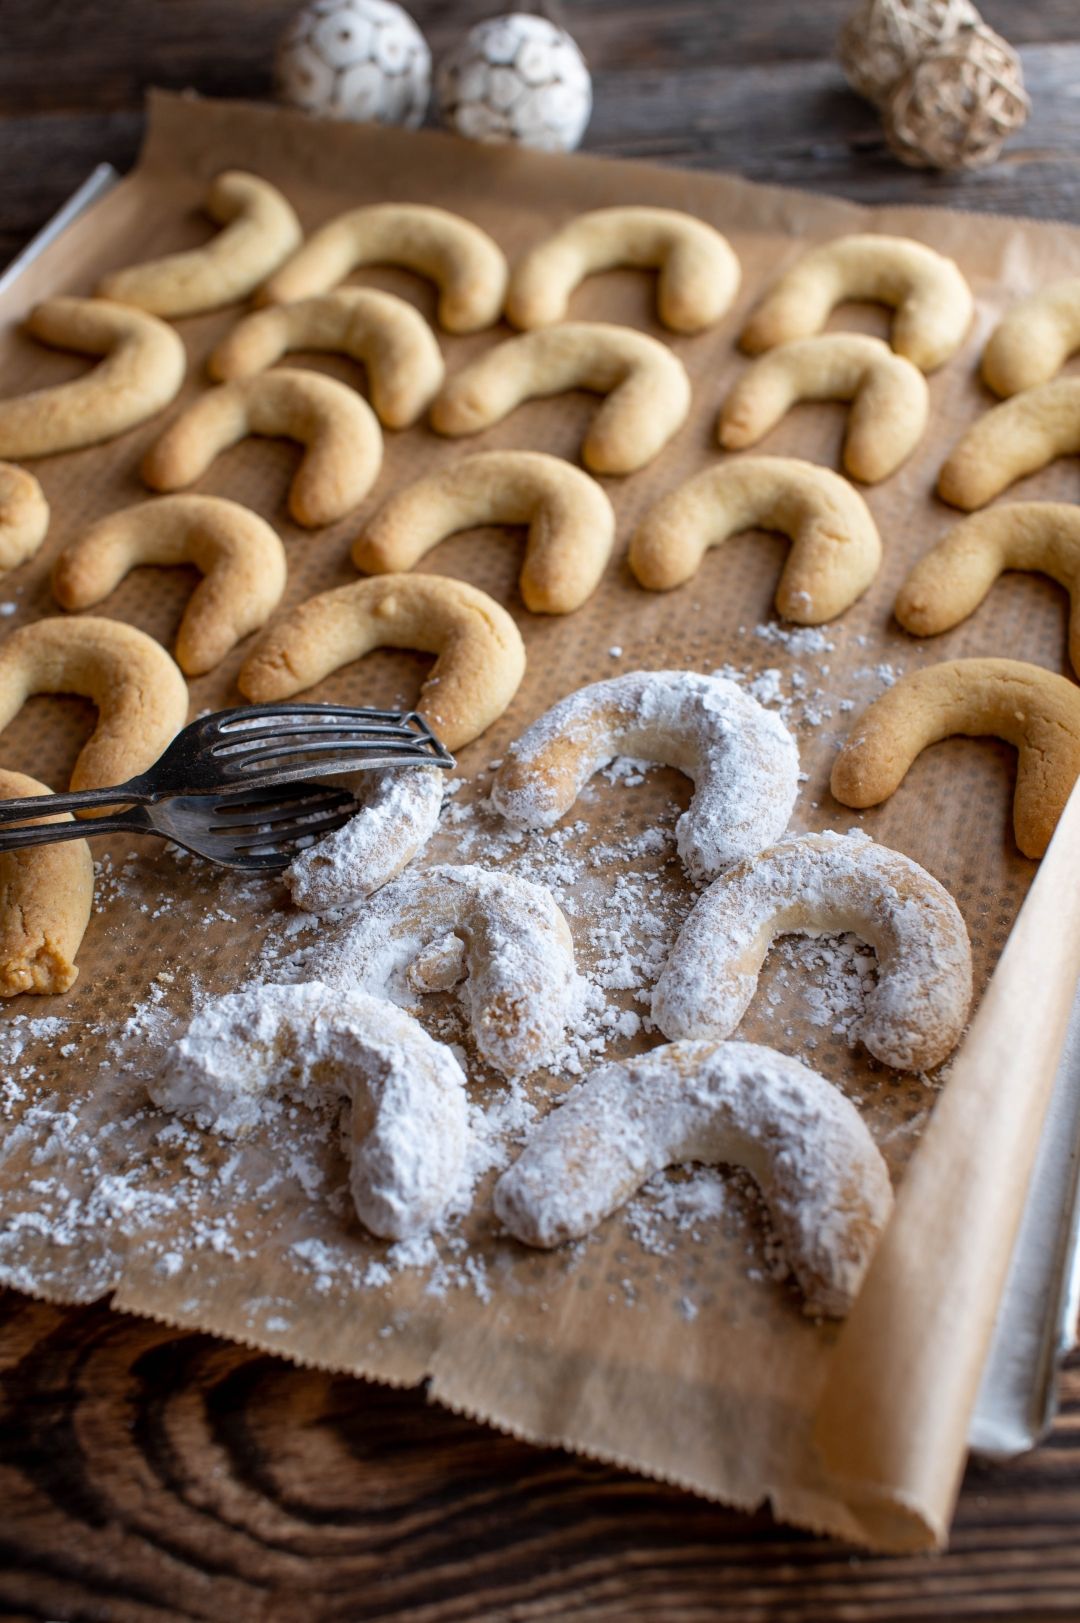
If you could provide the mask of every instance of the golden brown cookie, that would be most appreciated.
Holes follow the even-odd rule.
[[[983,351],[982,376],[989,387],[1002,397],[1008,397],[1051,380],[1080,345],[1080,277],[1070,277],[1051,284],[1015,304],[1000,321]]]
[[[235,169],[216,176],[205,201],[205,210],[223,230],[200,248],[117,270],[104,277],[97,290],[100,295],[172,319],[210,311],[248,297],[302,241],[302,231],[294,211],[278,189],[256,175]]]
[[[969,286],[956,264],[920,242],[895,236],[868,234],[838,237],[808,251],[786,272],[753,312],[740,338],[743,349],[752,354],[822,331],[834,307],[849,300],[869,300],[894,306],[891,346],[925,372],[933,371],[957,352],[970,327],[974,306]]]
[[[124,305],[104,300],[58,297],[45,300],[32,311],[26,323],[29,333],[48,345],[102,358],[90,372],[72,381],[0,401],[0,457],[33,458],[68,451],[110,440],[148,420],[172,401],[180,390],[187,366],[184,345],[175,331],[158,318]]]
[[[799,401],[843,400],[852,402],[842,458],[848,476],[870,484],[890,477],[915,449],[926,427],[929,407],[928,389],[921,371],[879,339],[856,333],[827,333],[785,344],[763,355],[739,378],[725,402],[718,423],[718,439],[726,450],[740,450],[755,444],[780,422],[789,409]]]
[[[606,395],[582,445],[582,458],[588,468],[598,474],[629,474],[650,462],[685,422],[692,395],[685,367],[667,346],[647,335],[625,327],[599,323],[563,323],[503,341],[448,379],[432,408],[431,423],[437,432],[450,436],[471,435],[489,428],[527,400],[582,389]]]
[[[188,692],[184,677],[166,651],[148,635],[116,620],[90,616],[77,619],[45,618],[21,627],[0,641],[0,730],[7,726],[31,695],[73,693],[90,699],[99,710],[96,728],[78,757],[70,779],[71,790],[118,785],[148,769],[187,720]]]
[[[90,848],[86,840],[72,840],[0,853],[0,998],[26,993],[50,995],[67,991],[79,975],[74,960],[90,918],[93,896],[94,870]],[[0,769],[0,798],[10,799],[49,794],[49,787],[23,774]],[[72,821],[69,813],[48,821]]]
[[[286,699],[315,685],[330,673],[380,647],[410,648],[437,654],[436,665],[422,687],[418,711],[451,751],[462,747],[485,731],[509,705],[524,675],[526,650],[513,619],[490,596],[463,582],[446,577],[412,574],[363,580],[310,598],[276,624],[246,661],[237,680],[242,694],[256,704]]]
[[[110,594],[133,568],[143,565],[169,566],[192,562],[203,576],[185,611],[176,638],[176,661],[187,675],[199,675],[215,667],[234,645],[267,621],[283,595],[287,576],[284,547],[272,527],[256,514],[234,502],[215,497],[190,495],[154,499],[106,516],[58,556],[52,571],[53,594],[62,608],[72,611],[94,606]]]
[[[529,525],[529,534],[519,585],[525,605],[535,613],[568,614],[584,603],[598,585],[614,543],[615,519],[611,504],[601,487],[588,475],[559,458],[537,452],[513,451],[483,453],[452,462],[394,494],[367,524],[351,549],[354,563],[367,574],[406,571],[447,536],[461,530],[495,524]]]
[[[1019,751],[1013,818],[1017,845],[1027,857],[1042,857],[1080,770],[1080,687],[1041,667],[1011,659],[975,658],[941,663],[905,676],[873,703],[856,724],[833,765],[831,793],[844,805],[859,808],[877,805],[893,793],[922,749],[953,735],[1000,737]]]
[[[377,264],[400,265],[434,281],[440,292],[438,320],[447,331],[464,334],[488,327],[498,320],[505,293],[507,269],[504,255],[492,239],[473,223],[444,209],[419,204],[387,203],[356,208],[339,216],[312,234],[301,249],[264,284],[260,303],[288,303],[333,289],[359,267]]]
[[[335,523],[361,502],[378,475],[382,458],[382,435],[373,412],[364,399],[344,384],[316,372],[281,368],[217,386],[198,398],[166,430],[147,453],[142,466],[144,480],[154,490],[175,491],[203,476],[219,453],[250,435],[291,438],[305,446],[305,454],[290,488],[289,509],[296,522],[310,528]]]
[[[533,329],[563,320],[573,291],[588,275],[623,266],[659,270],[657,303],[660,320],[674,332],[695,333],[714,324],[726,313],[740,287],[740,265],[726,238],[704,221],[677,210],[637,206],[599,208],[579,215],[526,253],[512,270],[505,309],[509,320],[520,329]]]
[[[437,340],[419,312],[405,301],[390,294],[366,288],[347,288],[287,305],[269,307],[244,318],[210,355],[209,370],[213,377],[227,381],[262,371],[292,350],[343,353],[362,363],[367,368],[372,405],[385,426],[397,429],[412,425],[428,407],[442,384],[445,369]]]
[[[983,506],[1020,478],[1038,471],[1059,457],[1080,453],[1080,377],[1063,377],[1035,387],[990,409],[967,430],[943,465],[938,480],[938,494],[950,504],[969,511]]]
[[[49,525],[49,507],[38,480],[26,470],[13,464],[0,463],[0,571],[11,570],[34,555],[44,541]]]
[[[775,602],[780,615],[798,624],[816,625],[840,615],[866,590],[878,570],[882,546],[874,520],[862,497],[842,477],[820,466],[794,459],[774,457],[745,457],[708,468],[662,498],[647,512],[630,543],[629,564],[640,584],[650,590],[670,590],[694,576],[707,550],[748,529],[776,530],[791,537],[793,545],[779,582]]]

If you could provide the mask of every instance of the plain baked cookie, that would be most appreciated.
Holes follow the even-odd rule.
[[[850,300],[869,300],[894,306],[891,347],[925,372],[933,371],[951,357],[964,341],[975,309],[970,289],[956,263],[915,240],[887,235],[868,234],[839,237],[808,251],[785,273],[752,314],[740,338],[743,349],[752,354],[822,331],[835,306]]]
[[[740,450],[759,442],[798,401],[842,400],[851,402],[843,454],[844,469],[853,478],[872,484],[890,477],[915,449],[926,427],[929,408],[928,388],[921,371],[879,339],[856,333],[826,333],[782,345],[762,356],[740,377],[726,399],[718,421],[718,439],[726,450]]]
[[[628,563],[641,586],[661,592],[682,585],[696,573],[707,550],[748,529],[776,530],[790,537],[793,544],[776,589],[775,605],[782,617],[801,625],[818,625],[843,613],[871,585],[881,561],[881,542],[872,514],[860,494],[842,477],[813,463],[781,457],[745,457],[705,469],[663,497],[646,513],[631,540]]]
[[[271,526],[254,512],[224,498],[190,495],[154,499],[106,516],[58,556],[52,570],[52,592],[62,608],[71,612],[93,606],[111,594],[132,569],[144,565],[169,566],[192,563],[203,575],[186,608],[177,634],[175,656],[180,668],[191,677],[213,669],[236,644],[267,621],[283,595],[287,574],[284,546]]]
[[[232,169],[217,176],[205,200],[205,210],[222,229],[204,246],[109,273],[98,286],[99,295],[138,307],[162,317],[174,319],[216,309],[248,297],[302,241],[302,230],[293,209],[277,188],[254,174]]]
[[[820,1075],[774,1049],[734,1042],[680,1042],[597,1068],[538,1124],[516,1163],[498,1179],[493,1197],[495,1213],[510,1232],[526,1244],[548,1248],[588,1234],[663,1168],[694,1162],[745,1167],[759,1187],[783,1246],[783,1252],[811,1311],[842,1318],[854,1303],[893,1204],[888,1169],[856,1107]]]
[[[307,983],[296,985],[269,985],[223,996],[206,1004],[166,1054],[159,1074],[147,1085],[151,1099],[161,1107],[231,1137],[259,1125],[269,1100],[343,1099],[351,1104],[349,1183],[357,1215],[371,1234],[395,1240],[426,1229],[441,1217],[461,1180],[469,1138],[464,1076],[449,1047],[430,1038],[404,1010],[358,991]]]
[[[72,790],[119,785],[147,770],[187,720],[188,690],[182,674],[167,652],[147,634],[115,620],[89,616],[80,618],[49,617],[20,627],[0,641],[0,731],[8,725],[31,695],[73,693],[90,699],[99,711],[95,730],[77,758],[69,783]]]
[[[987,342],[982,359],[982,377],[989,387],[1000,396],[1008,397],[1051,380],[1080,345],[1080,277],[1071,277],[1053,283],[1017,303],[1004,316]]]
[[[407,571],[441,541],[457,531],[495,524],[528,525],[528,538],[519,583],[523,600],[532,613],[567,614],[581,606],[598,586],[615,540],[615,515],[604,490],[588,475],[560,458],[538,452],[501,451],[478,454],[449,463],[392,495],[368,523],[351,548],[354,564],[366,573]]]
[[[27,993],[50,995],[67,991],[79,975],[74,960],[90,918],[93,897],[94,869],[90,849],[86,840],[73,840],[0,853],[0,998]],[[49,794],[49,787],[23,774],[0,769],[0,798],[10,799]],[[72,821],[68,814],[50,821]]]
[[[38,480],[26,470],[12,464],[0,463],[0,572],[11,570],[34,555],[44,541],[49,525],[49,507]]]
[[[704,221],[677,210],[638,206],[600,208],[580,215],[528,251],[512,270],[505,311],[513,326],[528,330],[563,320],[573,290],[588,276],[620,266],[659,270],[657,305],[660,318],[666,327],[681,333],[695,333],[714,324],[727,312],[739,288],[740,265],[726,238]]]
[[[1020,478],[1038,471],[1059,457],[1080,453],[1080,377],[1063,377],[1035,387],[990,409],[966,431],[944,464],[939,475],[938,492],[942,499],[966,511],[982,507]]]
[[[313,371],[282,368],[212,387],[183,412],[146,453],[142,466],[143,479],[152,489],[174,492],[201,477],[221,452],[251,435],[291,438],[304,446],[306,451],[290,487],[289,510],[296,522],[307,527],[323,527],[341,519],[361,502],[379,474],[382,460],[382,438],[377,419],[364,399],[343,383]]]
[[[485,731],[510,704],[525,671],[525,648],[516,625],[504,609],[482,591],[449,577],[414,574],[364,580],[325,592],[301,604],[275,625],[246,661],[238,677],[239,690],[255,704],[286,699],[315,685],[331,672],[380,647],[409,648],[437,654],[435,666],[423,684],[417,709],[450,751],[459,749]]]
[[[893,612],[904,629],[918,636],[933,636],[949,630],[975,611],[1004,570],[1036,571],[1049,576],[1070,591],[1071,605],[1069,645],[1072,667],[1080,676],[1080,507],[1060,502],[1018,502],[1004,504],[976,513],[958,523],[915,565],[900,589]]]
[[[0,400],[0,457],[33,458],[73,450],[110,440],[148,420],[175,399],[187,371],[185,347],[176,332],[156,317],[107,300],[58,297],[41,302],[29,315],[26,328],[34,337],[51,346],[101,358],[90,373],[63,384]]]
[[[629,328],[601,323],[564,323],[505,340],[449,378],[431,408],[431,424],[438,433],[451,436],[472,435],[494,425],[527,400],[583,389],[608,396],[597,411],[582,446],[582,460],[594,474],[626,475],[648,464],[686,421],[691,399],[690,382],[682,362],[662,342]]]
[[[372,404],[383,425],[397,430],[413,424],[428,407],[442,384],[445,370],[438,342],[420,313],[403,299],[370,288],[346,288],[292,304],[270,307],[245,317],[214,350],[207,365],[212,376],[225,382],[264,370],[292,350],[342,353],[365,365]]]
[[[569,810],[590,778],[620,755],[674,766],[690,777],[696,787],[690,805],[676,825],[677,850],[691,877],[700,882],[776,840],[785,831],[797,795],[799,763],[796,743],[780,719],[727,679],[684,671],[635,672],[585,687],[565,697],[534,722],[509,750],[492,783],[491,803],[508,821],[525,828],[549,828]]]
[[[857,832],[846,835],[829,832],[786,839],[722,874],[699,898],[683,926],[653,993],[652,1018],[668,1038],[725,1038],[735,1031],[754,995],[762,965],[777,935],[855,932],[872,946],[878,959],[878,980],[868,994],[856,1035],[879,1060],[900,1070],[921,1070],[940,1064],[957,1044],[966,1022],[973,989],[970,945],[963,918],[948,891],[919,864]]]
[[[1022,854],[1036,859],[1044,854],[1080,770],[1080,688],[1064,678],[1035,665],[1009,659],[972,658],[938,664],[905,676],[878,698],[859,719],[833,765],[831,792],[843,804],[857,809],[877,805],[896,790],[919,753],[931,744],[953,735],[996,736],[1018,749],[1018,761],[1014,808],[1015,837]]]
[[[313,233],[303,247],[265,283],[259,300],[264,303],[288,303],[335,288],[358,267],[376,264],[400,265],[434,281],[439,290],[438,320],[448,332],[469,333],[491,326],[498,320],[505,293],[507,273],[506,259],[494,241],[471,221],[441,208],[415,204],[387,203],[357,208],[344,213]]]

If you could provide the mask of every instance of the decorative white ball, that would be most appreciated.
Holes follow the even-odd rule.
[[[393,0],[311,0],[288,24],[279,44],[277,60],[277,91],[282,101],[310,112],[350,121],[372,121],[415,128],[422,122],[430,96],[431,56],[426,40],[409,14]]]
[[[436,100],[442,123],[464,136],[487,142],[512,141],[540,149],[569,151],[579,145],[589,120],[592,104],[591,76],[579,49],[569,33],[538,15],[510,14],[475,25],[438,66],[436,77]]]

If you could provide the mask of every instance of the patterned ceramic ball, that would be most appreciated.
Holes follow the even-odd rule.
[[[439,65],[436,76],[436,99],[442,123],[464,136],[484,141],[515,141],[531,147],[568,151],[578,146],[588,123],[592,104],[591,77],[580,51],[570,34],[538,15],[511,14],[477,24]]]
[[[424,116],[430,95],[431,57],[426,40],[408,13],[392,0],[311,0],[289,23],[279,45],[277,61],[278,94],[283,101],[310,112],[351,121],[370,121],[417,128]]]

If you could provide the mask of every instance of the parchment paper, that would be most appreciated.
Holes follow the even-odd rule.
[[[967,1416],[1056,1056],[1058,1015],[1069,1003],[1078,970],[1075,931],[1059,941],[1045,920],[1076,862],[1059,843],[1038,908],[1006,990],[1010,1042],[989,1002],[991,1043],[955,1061],[956,1095],[904,1175],[943,1079],[893,1076],[809,1013],[803,972],[771,964],[738,1035],[800,1054],[859,1103],[901,1187],[900,1214],[848,1329],[809,1320],[791,1283],[773,1277],[759,1209],[738,1177],[725,1181],[721,1217],[698,1227],[666,1223],[659,1252],[618,1216],[570,1254],[533,1255],[496,1234],[483,1181],[436,1291],[431,1270],[371,1271],[384,1251],[349,1218],[339,1148],[317,1120],[294,1124],[302,1154],[282,1165],[281,1136],[236,1147],[170,1128],[145,1102],[139,1064],[202,991],[224,991],[255,971],[263,939],[289,915],[283,890],[271,881],[245,886],[144,841],[99,842],[98,908],[80,955],[81,979],[65,998],[12,1001],[2,1012],[0,1279],[56,1301],[110,1296],[118,1307],[231,1337],[301,1361],[399,1384],[428,1380],[432,1398],[526,1437],[612,1460],[742,1507],[770,1500],[779,1517],[883,1548],[922,1547],[943,1539],[963,1458]],[[510,607],[527,639],[529,672],[507,716],[461,755],[462,805],[482,796],[486,767],[547,704],[578,685],[636,667],[734,668],[786,697],[806,776],[793,828],[861,827],[929,867],[957,897],[972,936],[981,995],[1036,871],[1011,840],[1012,753],[996,742],[951,740],[924,753],[892,800],[861,818],[830,801],[826,784],[835,749],[856,715],[897,673],[961,654],[1003,653],[1065,672],[1066,595],[1039,576],[1007,576],[968,623],[926,644],[905,637],[889,617],[904,572],[957,518],[931,495],[940,460],[990,400],[974,378],[975,359],[998,314],[1021,292],[1080,267],[1080,230],[912,208],[875,210],[718,176],[469,145],[449,138],[320,123],[272,109],[155,94],[145,152],[135,173],[62,238],[0,302],[4,391],[13,392],[78,374],[84,362],[48,352],[19,332],[19,318],[46,294],[90,291],[106,269],[203,240],[199,201],[218,170],[239,164],[278,182],[310,228],[348,205],[391,198],[434,201],[479,221],[512,256],[578,210],[616,202],[660,203],[706,217],[729,235],[743,264],[737,307],[713,332],[678,340],[655,325],[652,278],[626,271],[594,279],[575,295],[572,314],[638,325],[673,344],[695,383],[693,420],[648,470],[607,485],[619,518],[618,553],[593,600],[566,619],[529,616],[517,595],[518,540],[482,531],[444,543],[423,566],[474,581]],[[776,636],[772,597],[784,542],[746,535],[709,556],[695,582],[667,596],[639,591],[623,561],[634,521],[657,496],[715,458],[715,412],[742,365],[733,341],[748,307],[808,242],[865,229],[912,234],[957,258],[976,292],[978,316],[963,352],[931,380],[933,423],[914,457],[890,482],[865,492],[885,540],[885,564],[871,589],[810,653]],[[237,498],[269,517],[286,541],[291,579],[283,608],[353,576],[347,550],[364,514],[424,468],[485,447],[532,447],[574,458],[594,402],[579,395],[527,405],[480,439],[442,442],[423,427],[387,437],[383,473],[361,513],[313,535],[289,523],[283,501],[297,452],[281,442],[249,441],[221,457],[197,488]],[[8,627],[52,611],[47,570],[58,551],[98,516],[145,497],[137,464],[165,417],[109,445],[36,463],[54,514],[42,555],[0,584]],[[689,786],[663,771],[630,788],[599,784],[577,807],[565,850],[669,825]],[[31,701],[0,743],[2,762],[63,786],[91,713],[76,699]],[[140,570],[97,610],[133,622],[170,644],[194,575]],[[388,652],[333,676],[313,696],[379,704],[411,700],[426,661]],[[758,449],[838,465],[843,408],[799,407]],[[191,367],[180,406],[204,387],[204,358],[238,311],[182,322]],[[577,897],[571,919],[581,962],[593,960],[607,870]],[[231,702],[244,647],[191,687],[192,713]],[[692,899],[675,863],[645,855],[635,867],[676,912]],[[1075,497],[1076,466],[1065,462],[1013,489],[1009,496]],[[381,269],[358,278],[403,293],[433,319],[434,290],[408,274]],[[502,334],[440,339],[451,370]],[[831,324],[885,331],[883,311],[849,306]],[[618,1056],[656,1039],[614,1031],[606,1053]],[[477,1098],[493,1099],[500,1085],[468,1058]],[[359,369],[329,358],[303,358],[362,387]],[[539,1077],[529,1084],[542,1104],[568,1080]],[[454,856],[452,825],[432,852]],[[311,1266],[330,1252],[349,1267]],[[614,1008],[641,1009],[613,989]]]

